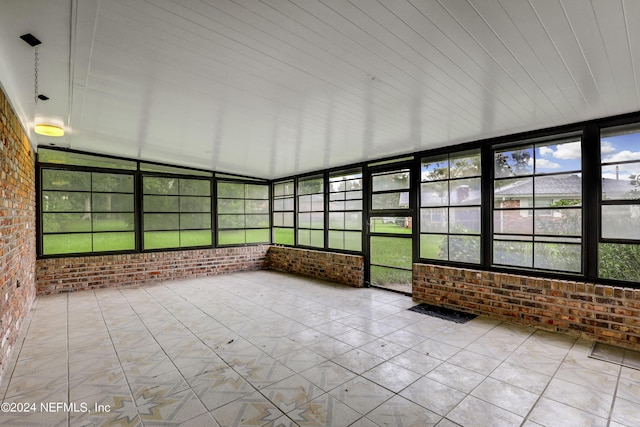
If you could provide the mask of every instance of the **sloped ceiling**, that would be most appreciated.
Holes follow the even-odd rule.
[[[324,0],[80,0],[2,0],[0,15],[0,81],[24,124],[30,131],[36,121],[58,122],[66,128],[66,136],[57,139],[31,134],[33,144],[53,144],[75,149],[268,178],[273,178],[383,157],[640,110],[640,0]],[[18,38],[28,32],[39,38],[39,91],[52,99],[34,104],[34,49]]]

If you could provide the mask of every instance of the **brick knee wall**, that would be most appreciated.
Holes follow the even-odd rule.
[[[35,297],[35,279],[34,268],[36,256],[35,219],[35,155],[14,111],[0,86],[0,378],[4,371],[19,334],[22,323],[30,309]]]
[[[526,325],[636,349],[640,349],[640,290],[564,280],[547,279],[511,274],[420,264],[413,264],[413,298],[418,301],[477,314],[481,314]]]
[[[153,281],[172,280],[214,275],[234,272],[264,269],[268,245],[241,247],[188,250],[131,254],[39,259],[36,263],[37,293],[41,295],[88,289],[114,287],[138,284]]]
[[[267,260],[268,267],[273,270],[303,275],[331,281],[355,287],[364,287],[364,256],[319,251],[288,247],[272,246],[268,249]]]

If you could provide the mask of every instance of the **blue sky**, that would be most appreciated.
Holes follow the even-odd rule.
[[[640,132],[611,136],[603,136],[601,142],[601,158],[603,163],[612,162],[621,162],[633,160],[639,160],[635,163],[618,165],[617,177],[621,180],[628,180],[629,176],[640,173]],[[616,179],[616,165],[602,166],[602,173],[604,178]]]

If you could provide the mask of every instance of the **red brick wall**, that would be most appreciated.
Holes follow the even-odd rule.
[[[640,290],[564,280],[546,279],[513,274],[488,272],[423,264],[413,264],[413,296],[415,300],[477,314],[484,314],[492,317],[581,337],[633,348],[640,349]]]
[[[25,134],[4,92],[0,86],[0,377],[3,373],[19,333],[22,322],[30,309],[35,297],[35,280],[34,269],[36,254],[35,221],[35,155]]]
[[[276,246],[271,246],[268,252],[267,259],[268,267],[273,270],[303,275],[336,282],[356,287],[364,287],[364,257],[362,256],[295,248]]]
[[[37,289],[38,295],[41,295],[80,290],[131,285],[154,281],[171,280],[251,270],[265,269],[265,262],[268,245],[242,247],[189,250],[135,254],[74,257],[40,259],[36,261]]]

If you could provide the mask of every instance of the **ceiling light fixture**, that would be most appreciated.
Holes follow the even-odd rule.
[[[36,124],[34,130],[36,134],[47,136],[55,137],[59,137],[64,136],[64,129],[60,126],[48,124]]]

